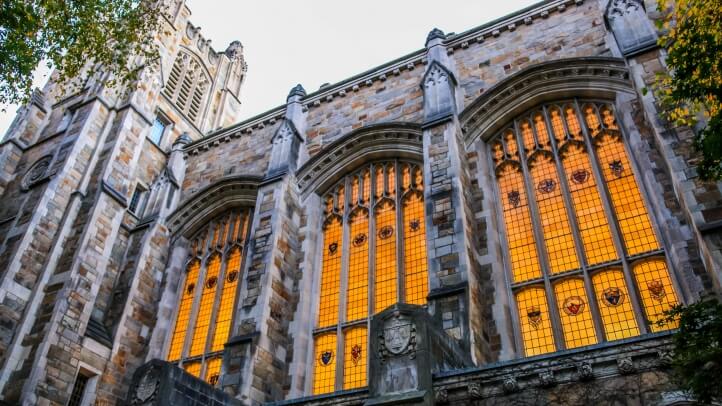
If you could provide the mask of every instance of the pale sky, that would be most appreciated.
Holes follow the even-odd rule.
[[[269,0],[261,1],[217,0],[186,0],[192,12],[191,22],[202,28],[202,35],[212,40],[212,45],[216,51],[222,52],[232,40],[241,40],[249,70],[241,92],[242,118],[248,118],[284,103],[289,90],[300,82],[309,94],[325,82],[334,83],[424,47],[427,32],[436,27],[447,33],[464,31],[535,3],[529,0],[442,0],[376,0],[354,1],[324,0]],[[4,135],[14,116],[18,106],[3,106],[7,110],[0,113],[0,136]],[[37,86],[43,85],[44,77],[36,78]]]

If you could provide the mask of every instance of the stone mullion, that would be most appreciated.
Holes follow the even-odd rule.
[[[375,270],[376,244],[375,238],[369,237],[368,264],[368,271],[367,275],[368,285],[367,287],[368,315],[367,319],[370,320],[371,315],[375,314],[375,283],[376,279]],[[383,181],[385,173],[385,166],[383,163],[371,164],[370,169],[369,208],[369,235],[374,237],[376,232],[375,219],[375,208],[377,201],[376,194],[379,193],[376,189],[377,185],[376,172],[376,166],[380,165],[382,169],[381,174]],[[383,190],[379,191],[383,195]]]
[[[539,222],[543,220],[540,215],[534,190],[533,179],[531,176],[526,158],[526,153],[523,140],[520,133],[518,122],[514,120],[514,134],[516,138],[517,147],[527,195],[527,199],[532,219],[539,219],[533,222],[533,228],[543,279],[549,309],[550,319],[552,323],[552,331],[556,346],[558,350],[566,349],[566,345],[562,331],[562,326],[560,317],[558,313],[559,309],[550,278],[551,274],[548,262],[549,258],[546,249],[543,231]],[[514,301],[516,306],[518,306],[515,296]]]
[[[352,242],[350,234],[350,222],[351,206],[358,202],[352,202],[351,177],[344,177],[344,201],[342,231],[342,252],[339,287],[338,312],[336,330],[336,365],[335,390],[343,390],[343,357],[339,355],[343,353],[344,346],[343,331],[342,325],[346,322],[346,318],[348,279],[350,256],[350,246]]]
[[[193,301],[191,305],[191,310],[183,346],[180,357],[184,364],[186,359],[190,357],[190,350],[195,332],[196,323],[200,307],[201,300],[204,287],[205,278],[209,262],[213,255],[211,248],[211,244],[214,239],[215,232],[213,231],[216,223],[212,222],[208,224],[209,237],[205,239],[205,245],[201,250],[201,263],[199,269]]]
[[[403,223],[402,213],[403,207],[402,188],[403,176],[400,172],[399,160],[394,161],[395,171],[395,206],[396,231],[395,235],[396,239],[396,252],[397,298],[396,303],[405,302],[405,280],[404,257]],[[410,171],[410,178],[412,175]]]
[[[597,342],[604,342],[603,325],[599,311],[599,307],[594,292],[591,279],[588,272],[588,266],[585,250],[576,215],[576,209],[573,205],[570,189],[567,183],[567,177],[562,162],[563,158],[559,152],[556,142],[553,129],[549,121],[547,108],[543,106],[543,115],[547,132],[555,158],[555,164],[559,179],[562,195],[566,208],[567,216],[570,222],[570,226],[576,248],[576,252],[579,259],[582,271],[586,295],[590,304],[591,312],[593,321],[596,331]],[[532,124],[532,129],[536,135],[536,128]]]
[[[224,248],[221,254],[221,265],[218,276],[215,295],[206,339],[206,345],[204,349],[204,361],[203,369],[205,370],[207,366],[207,360],[205,359],[205,355],[211,353],[216,329],[216,323],[218,316],[220,305],[223,287],[225,284],[225,277],[229,258],[232,247],[224,246]],[[203,374],[206,371],[202,371]]]
[[[621,256],[622,267],[623,273],[636,319],[641,334],[647,333],[648,329],[641,303],[641,298],[637,287],[632,276],[630,266],[617,217],[611,202],[611,195],[608,189],[606,180],[603,174],[592,138],[587,128],[586,123],[577,99],[574,99],[574,111],[580,126],[589,154],[591,166],[597,181],[598,190],[602,199],[603,206],[607,213],[607,217],[612,220],[609,223],[611,232],[617,251]]]

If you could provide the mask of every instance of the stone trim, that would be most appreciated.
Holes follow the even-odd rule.
[[[231,207],[240,206],[255,206],[257,190],[262,179],[258,177],[246,176],[233,176],[224,178],[202,189],[184,201],[168,218],[167,224],[172,234],[172,240],[176,240],[179,236],[192,237],[199,228],[205,225],[217,215]]]
[[[525,69],[503,80],[487,91],[468,106],[459,116],[464,136],[464,142],[467,148],[478,138],[486,140],[511,119],[528,109],[545,101],[574,97],[613,98],[618,93],[633,93],[634,89],[628,70],[623,59],[604,57],[585,57],[564,59],[538,64]]]
[[[302,201],[312,192],[322,192],[333,184],[348,172],[355,164],[381,158],[406,158],[420,160],[423,154],[422,133],[418,124],[410,123],[389,123],[363,127],[349,133],[328,145],[301,167],[296,174]]]

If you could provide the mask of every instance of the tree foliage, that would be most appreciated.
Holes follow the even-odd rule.
[[[658,96],[667,113],[667,117],[677,125],[694,127],[698,124],[703,124],[696,133],[695,146],[701,153],[702,157],[698,167],[698,172],[703,179],[722,179],[722,0],[658,0],[658,8],[663,17],[658,21],[658,27],[665,33],[658,42],[667,49],[667,64],[672,74],[663,74],[658,77]]]
[[[162,9],[156,5],[144,0],[2,0],[2,12],[0,16],[0,104],[21,103],[27,101],[32,89],[33,71],[43,61],[52,69],[56,69],[56,80],[61,84],[78,86],[78,80],[92,75],[100,68],[109,73],[110,84],[127,84],[137,78],[139,67],[147,61],[155,60],[158,51],[152,38],[160,22],[158,17]]]
[[[706,404],[714,400],[722,400],[722,305],[716,299],[711,298],[686,306],[678,305],[666,313],[666,318],[658,323],[663,324],[678,320],[679,328],[673,337],[674,353],[672,363],[677,380],[683,389],[689,392],[698,400]]]

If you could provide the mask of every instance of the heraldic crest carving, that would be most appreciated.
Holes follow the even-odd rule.
[[[383,330],[379,333],[380,347],[380,358],[382,361],[392,355],[396,356],[406,354],[411,354],[412,359],[414,356],[416,341],[416,328],[413,322],[408,318],[403,316],[397,311],[387,320],[383,323]]]

